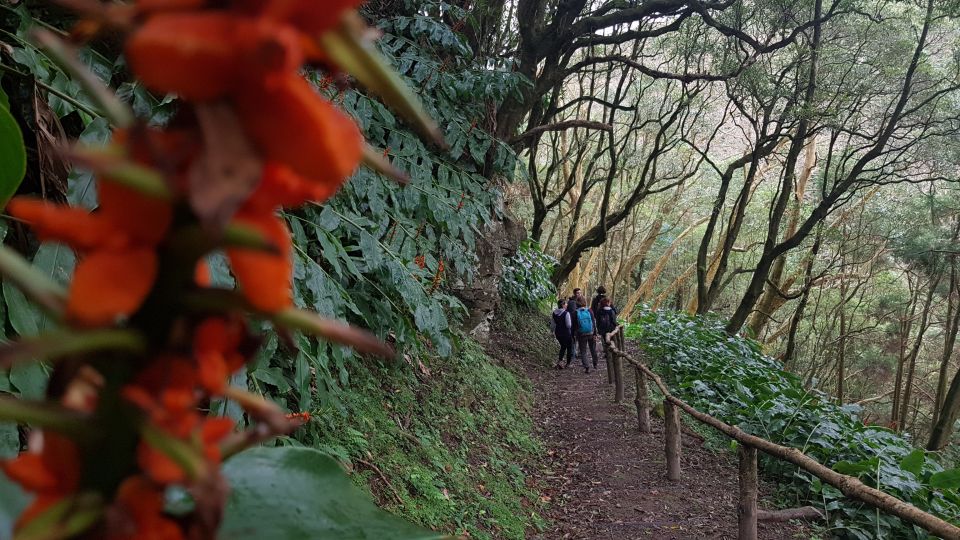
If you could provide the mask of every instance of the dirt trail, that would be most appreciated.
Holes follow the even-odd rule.
[[[635,410],[632,403],[617,405],[612,402],[612,386],[607,385],[605,366],[601,357],[599,369],[586,375],[576,363],[566,370],[553,370],[545,365],[543,357],[535,361],[516,349],[505,351],[525,369],[534,386],[534,418],[547,453],[540,470],[532,473],[541,488],[541,494],[551,500],[547,512],[552,527],[537,537],[543,539],[692,539],[737,538],[737,465],[732,453],[710,451],[693,435],[683,435],[681,483],[673,484],[666,480],[662,420],[654,414],[652,420],[653,434],[641,435],[637,430]],[[810,539],[810,534],[803,526],[789,523],[771,524],[760,523],[760,539]],[[627,399],[632,400],[633,377],[628,376]],[[761,508],[771,508],[770,503],[761,498]]]

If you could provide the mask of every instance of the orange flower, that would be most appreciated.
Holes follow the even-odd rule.
[[[234,421],[227,417],[198,419],[198,425],[189,435],[182,439],[193,445],[197,445],[209,464],[219,465],[221,461],[221,452],[218,444],[234,430]],[[161,484],[181,483],[187,480],[186,473],[178,464],[165,454],[142,440],[137,450],[138,464],[152,480]]]
[[[243,294],[255,308],[268,312],[278,312],[292,305],[292,247],[289,230],[283,220],[272,213],[240,212],[234,218],[235,222],[255,229],[272,242],[277,249],[276,253],[243,249],[228,249],[227,253],[233,273]]]
[[[138,475],[127,478],[119,487],[113,507],[118,511],[111,514],[115,518],[110,521],[106,540],[179,540],[185,537],[174,521],[163,516],[164,501],[161,489],[146,478]]]
[[[17,196],[10,201],[7,208],[12,215],[28,223],[41,241],[54,241],[63,242],[77,249],[86,250],[108,246],[116,248],[122,247],[126,240],[124,233],[101,216],[93,214],[83,209],[50,203],[33,197]]]
[[[100,210],[92,215],[83,210],[25,197],[14,198],[8,205],[9,213],[30,224],[41,240],[63,242],[79,250],[82,256],[71,282],[66,314],[68,319],[82,326],[106,325],[115,322],[117,317],[130,315],[140,306],[154,284],[157,268],[156,245],[168,230],[172,212],[168,204],[105,180],[98,183],[102,201]]]
[[[175,92],[188,101],[208,101],[223,96],[236,81],[240,66],[238,45],[243,37],[236,17],[220,12],[162,14],[149,18],[146,23],[131,35],[126,44],[126,56],[133,72],[151,89],[161,92]]]
[[[71,285],[66,311],[68,318],[87,325],[105,325],[114,322],[117,316],[131,314],[139,307],[149,292],[156,278],[157,266],[157,254],[150,248],[139,248],[123,251],[97,251],[84,258],[77,266]]]
[[[207,288],[212,285],[212,278],[209,266],[204,260],[199,260],[196,265],[194,275],[194,281],[199,287]]]
[[[246,358],[238,351],[243,337],[243,323],[237,320],[229,321],[219,318],[210,318],[205,320],[197,327],[194,337],[193,349],[198,368],[198,377],[200,382],[211,394],[216,395],[222,394],[226,386],[228,376],[243,366]]]
[[[196,406],[197,402],[196,387],[196,370],[187,359],[170,356],[165,356],[156,359],[140,373],[132,384],[126,386],[122,391],[124,398],[141,408],[147,415],[150,422],[167,432],[179,438],[185,438],[195,430],[200,421]]]
[[[265,161],[285,164],[294,172],[308,180],[336,189],[351,175],[359,164],[362,154],[363,139],[354,121],[318,95],[309,83],[297,74],[292,72],[264,82],[260,85],[249,85],[236,95],[234,101],[240,118],[249,137],[255,144]]]
[[[132,69],[149,88],[162,92],[173,92],[190,101],[203,102],[217,99],[275,72],[295,72],[304,60],[301,48],[302,37],[291,26],[220,11],[166,13],[150,17],[145,24],[133,33],[127,42],[126,51]],[[170,69],[171,64],[178,68]]]
[[[208,418],[204,422],[200,432],[200,440],[203,446],[204,454],[208,462],[218,464],[222,461],[222,457],[219,443],[234,431],[235,423],[232,419],[224,417]]]
[[[78,488],[80,477],[80,457],[76,446],[72,441],[56,433],[44,432],[42,436],[42,444],[40,449],[32,449],[11,460],[0,463],[0,467],[9,479],[17,483],[26,490],[37,494],[36,498],[18,519],[17,529],[23,526],[65,497],[73,494]]]
[[[246,202],[241,212],[252,213],[273,213],[277,207],[297,207],[308,201],[319,202],[325,201],[335,194],[340,185],[339,183],[328,184],[311,181],[298,175],[282,164],[275,162],[267,162],[264,166],[261,180],[256,189]]]

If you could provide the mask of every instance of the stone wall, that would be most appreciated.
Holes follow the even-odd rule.
[[[499,286],[503,270],[503,260],[515,254],[520,244],[526,237],[526,229],[506,211],[503,218],[493,220],[488,226],[483,236],[478,239],[476,249],[478,265],[473,281],[469,283],[457,282],[454,286],[454,292],[466,306],[469,312],[463,326],[465,331],[480,342],[485,342],[489,339],[490,323],[501,301]]]

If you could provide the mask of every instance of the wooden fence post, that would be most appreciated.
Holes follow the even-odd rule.
[[[608,379],[608,384],[613,384],[614,380],[614,363],[618,357],[618,355],[612,351],[612,347],[616,346],[615,337],[613,339],[608,335],[603,336],[604,342],[604,354]]]
[[[739,495],[738,518],[739,529],[738,540],[757,540],[757,521],[758,511],[757,506],[758,496],[757,473],[757,448],[742,444],[738,448],[739,466]]]
[[[664,407],[665,437],[665,450],[667,465],[667,477],[669,481],[676,482],[680,480],[680,463],[681,441],[680,418],[679,411],[675,405],[670,401],[666,399],[663,401]]]
[[[623,359],[621,354],[615,354],[613,365],[613,378],[615,385],[615,403],[622,403],[624,396],[623,367]],[[624,331],[621,325],[614,336],[617,343],[617,350],[625,355],[625,348]]]
[[[638,425],[640,433],[648,434],[651,432],[648,388],[646,376],[639,367],[635,367],[635,387],[636,393],[634,402],[637,409]]]

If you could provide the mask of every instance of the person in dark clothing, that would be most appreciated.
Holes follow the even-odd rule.
[[[600,335],[601,349],[606,362],[609,362],[610,358],[607,348],[606,335],[615,330],[617,325],[617,312],[609,298],[604,297],[600,300],[596,317],[598,334]]]
[[[592,300],[591,305],[591,310],[596,317],[599,312],[601,299],[606,298],[606,290],[604,286],[599,286],[596,291],[596,294]]]
[[[555,366],[556,369],[561,369],[569,366],[572,360],[573,349],[574,345],[573,340],[573,326],[571,314],[566,310],[566,302],[562,299],[558,301],[557,308],[553,313],[554,330],[555,336],[560,345],[560,349],[557,362]],[[566,363],[562,365],[563,357],[566,356]]]
[[[602,337],[616,329],[617,323],[617,312],[609,298],[604,297],[599,301],[598,308],[594,313],[597,323],[597,330],[600,336]]]
[[[576,337],[578,333],[578,324],[576,311],[578,307],[576,300],[576,297],[570,297],[567,303],[567,311],[572,323],[571,332],[572,350],[574,358],[580,358],[581,354],[578,350]]]
[[[580,296],[577,301],[578,306],[575,317],[578,321],[576,335],[581,362],[584,368],[584,373],[589,373],[589,367],[586,354],[589,349],[594,369],[597,368],[598,363],[595,340],[596,334],[596,321],[593,316],[592,312],[588,309],[586,299]]]

